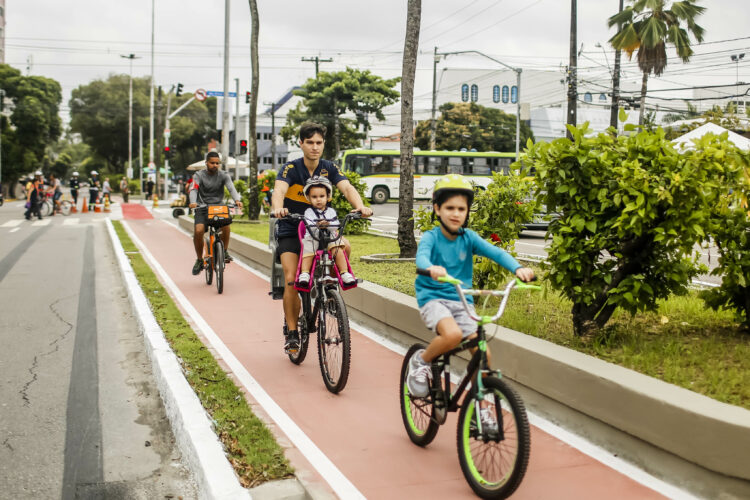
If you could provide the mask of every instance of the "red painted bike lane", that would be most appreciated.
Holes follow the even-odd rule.
[[[370,499],[457,498],[476,498],[461,473],[456,446],[456,414],[451,414],[433,443],[424,449],[413,445],[406,435],[400,416],[398,390],[401,356],[353,329],[351,370],[347,387],[338,395],[329,394],[322,382],[314,339],[303,365],[293,365],[283,352],[281,301],[270,300],[268,282],[235,264],[229,265],[225,273],[224,293],[218,296],[215,286],[206,286],[203,273],[193,277],[190,272],[195,257],[191,239],[171,224],[153,220],[128,220],[127,224],[180,291],[256,381],[362,495]],[[531,459],[525,479],[513,497],[521,499],[635,499],[664,498],[660,494],[620,473],[532,425]],[[324,480],[313,469],[317,465],[307,461],[296,449],[287,454],[294,467],[308,479]]]

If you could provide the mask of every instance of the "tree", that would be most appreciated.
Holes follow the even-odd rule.
[[[327,126],[326,142],[324,156],[335,158],[342,148],[356,147],[366,136],[366,131],[370,129],[370,120],[369,115],[374,114],[379,121],[386,120],[381,109],[398,101],[399,93],[392,88],[399,82],[400,77],[386,80],[368,71],[348,68],[344,71],[336,72],[320,72],[316,79],[310,79],[299,89],[293,93],[303,98],[295,109],[290,110],[287,116],[287,122],[280,132],[286,141],[294,139],[301,124],[306,121],[314,121]],[[343,118],[347,112],[353,113],[354,118]],[[357,132],[360,125],[365,132]]]
[[[421,17],[421,0],[408,0],[406,30],[402,64],[401,107],[401,136],[400,140],[401,164],[399,187],[398,240],[401,258],[416,256],[417,245],[414,234],[413,205],[414,201],[413,192],[414,158],[413,154],[414,144],[413,109],[414,84],[418,51]]]
[[[436,148],[440,150],[459,150],[464,148],[468,150],[474,149],[478,151],[515,151],[515,116],[506,113],[501,110],[482,106],[475,103],[446,103],[440,106],[441,115],[437,121]],[[429,149],[430,133],[430,121],[426,120],[418,123],[416,130],[416,145],[423,149]],[[520,143],[524,143],[529,139],[533,139],[533,135],[529,127],[522,123]]]
[[[693,245],[704,240],[711,221],[711,213],[732,184],[738,165],[726,161],[730,143],[706,139],[704,147],[682,152],[675,151],[662,129],[614,137],[607,133],[592,135],[587,123],[578,127],[568,127],[575,140],[558,139],[550,143],[541,142],[529,147],[525,161],[527,166],[535,167],[539,200],[549,211],[561,214],[551,228],[553,237],[549,253],[549,282],[573,302],[572,314],[575,333],[583,336],[595,333],[603,327],[618,307],[634,314],[640,310],[654,310],[658,301],[674,293],[685,293],[690,281],[701,271]],[[626,124],[625,130],[631,132],[636,126]]]
[[[258,174],[257,155],[257,111],[259,80],[258,44],[259,26],[259,18],[256,0],[249,0],[251,16],[251,61],[252,71],[251,98],[249,116],[249,142],[248,153],[249,175],[249,203],[247,209],[248,217],[253,220],[258,219],[260,210],[258,184],[251,179],[256,179]]]
[[[24,76],[17,70],[7,65],[0,65],[0,86],[5,92],[5,97],[11,101],[12,112],[9,117],[0,116],[0,128],[2,135],[2,164],[3,184],[7,187],[14,186],[20,177],[36,169],[43,163],[46,148],[56,142],[62,131],[59,115],[59,108],[62,98],[61,87],[57,81],[39,76]]]
[[[693,52],[688,32],[692,33],[697,42],[702,42],[704,29],[695,23],[695,19],[706,10],[696,4],[696,0],[673,1],[670,8],[666,8],[669,0],[633,0],[633,5],[608,18],[608,27],[618,25],[618,31],[608,42],[616,49],[624,50],[630,59],[637,50],[638,66],[643,73],[640,105],[639,124],[643,124],[648,75],[652,73],[660,77],[667,65],[666,42],[674,45],[678,56],[687,64]],[[687,30],[681,26],[685,23]]]

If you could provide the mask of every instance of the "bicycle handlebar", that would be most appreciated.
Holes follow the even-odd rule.
[[[541,287],[537,285],[531,285],[522,281],[517,277],[509,282],[503,290],[485,290],[465,289],[461,287],[462,281],[448,275],[437,278],[437,281],[452,284],[455,288],[463,305],[466,312],[473,320],[483,324],[494,322],[503,315],[511,290],[514,288],[530,290],[541,290]],[[479,316],[471,312],[466,295],[477,296],[492,296],[503,297],[496,313],[494,316]],[[431,277],[430,271],[422,268],[417,268],[416,273],[423,276]],[[531,280],[536,282],[536,276]]]

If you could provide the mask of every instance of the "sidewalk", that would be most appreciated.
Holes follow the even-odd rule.
[[[348,385],[340,395],[331,395],[322,384],[314,341],[306,361],[300,366],[293,365],[282,351],[281,302],[269,299],[267,281],[235,264],[229,266],[226,273],[224,295],[217,295],[215,287],[206,286],[203,276],[192,276],[188,270],[194,259],[191,241],[183,232],[160,220],[130,220],[125,222],[200,317],[191,319],[200,325],[203,321],[215,333],[239,364],[274,402],[261,408],[250,398],[256,412],[269,423],[278,436],[286,436],[293,445],[286,452],[307,490],[335,492],[354,491],[368,498],[474,498],[461,473],[456,450],[456,414],[451,414],[431,445],[424,449],[411,444],[403,428],[397,395],[401,356],[352,329],[352,367]],[[514,498],[596,499],[601,498],[661,498],[659,494],[532,426],[532,450],[528,472]],[[246,378],[235,370],[235,376],[245,383]],[[223,359],[231,367],[233,360]]]

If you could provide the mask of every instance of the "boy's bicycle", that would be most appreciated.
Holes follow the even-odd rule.
[[[476,494],[483,498],[505,498],[512,494],[521,483],[527,467],[530,451],[530,436],[528,420],[523,402],[517,393],[501,379],[500,371],[489,369],[487,358],[487,341],[483,326],[496,320],[502,316],[512,289],[540,289],[514,278],[503,290],[476,290],[462,289],[460,280],[446,276],[438,280],[454,285],[464,307],[478,326],[475,338],[464,340],[459,346],[435,359],[432,364],[432,379],[429,396],[423,397],[411,396],[407,382],[411,357],[426,346],[419,343],[410,347],[403,361],[400,378],[399,395],[403,422],[410,439],[419,446],[425,446],[433,440],[439,428],[446,420],[447,412],[459,411],[457,439],[459,459],[464,476]],[[490,295],[502,298],[495,316],[478,316],[472,313],[466,298],[466,294],[475,296]],[[465,373],[453,390],[450,380],[449,365],[451,356],[472,348],[477,348],[470,359]],[[430,277],[430,271],[417,268],[417,273]]]
[[[342,219],[338,235],[333,234],[328,228],[309,226],[302,215],[289,213],[285,218],[300,221],[299,234],[301,240],[306,230],[316,227],[317,237],[312,233],[318,247],[312,262],[310,284],[308,289],[296,288],[299,292],[302,303],[301,315],[298,321],[298,330],[300,337],[300,345],[297,351],[288,353],[289,359],[296,364],[302,363],[307,353],[310,333],[317,332],[319,364],[324,383],[330,392],[337,393],[344,389],[348,379],[351,353],[351,344],[348,314],[340,291],[352,288],[357,285],[344,286],[328,245],[341,237],[348,222],[363,217],[358,213],[349,213]],[[344,251],[340,247],[332,251]],[[283,328],[286,334],[286,322]]]
[[[52,193],[44,193],[39,207],[41,215],[45,217],[52,215],[55,211],[55,203]],[[70,201],[61,198],[57,201],[59,205],[56,213],[60,213],[66,216],[71,213],[72,204]]]
[[[216,205],[209,205],[201,204],[195,210],[207,210],[207,231],[204,237],[204,265],[206,284],[211,285],[215,273],[217,292],[222,295],[224,282],[223,277],[225,266],[226,251],[222,240],[220,236],[220,229],[225,226],[231,224],[232,218],[229,212],[229,208],[234,208],[234,204]]]

